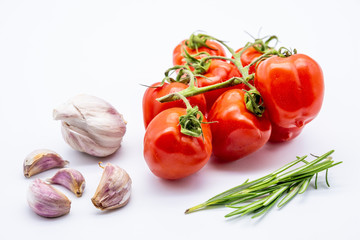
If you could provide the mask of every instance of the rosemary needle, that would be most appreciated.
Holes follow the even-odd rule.
[[[334,151],[334,149],[324,154],[309,162],[305,160],[308,156],[299,157],[295,160],[273,172],[265,176],[252,181],[247,180],[243,183],[219,194],[202,203],[188,209],[184,212],[187,214],[213,206],[224,206],[235,210],[224,216],[226,217],[239,216],[250,214],[254,214],[253,218],[263,215],[268,211],[279,201],[278,206],[279,208],[283,206],[298,194],[304,193],[307,189],[311,180],[315,175],[315,188],[317,188],[318,172],[326,171],[326,175],[325,177],[327,186],[330,187],[328,180],[328,169],[333,167],[343,162],[334,162],[330,156]],[[296,167],[296,165],[303,163],[302,167]]]

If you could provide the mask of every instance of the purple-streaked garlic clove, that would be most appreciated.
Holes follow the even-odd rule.
[[[73,192],[77,197],[81,197],[85,188],[86,183],[84,178],[82,174],[78,171],[74,169],[70,168],[65,168],[58,171],[57,171],[55,175],[51,178],[47,179],[47,182],[53,184],[58,184],[63,186]]]
[[[30,153],[25,159],[23,164],[23,168],[24,176],[28,178],[34,175],[47,170],[54,168],[61,168],[67,165],[69,162],[65,160],[63,160],[61,156],[55,152],[51,150],[45,149],[39,149]]]
[[[107,163],[104,169],[100,182],[92,199],[94,206],[102,210],[107,210],[119,208],[125,206],[128,202],[130,198],[131,192],[131,186],[132,182],[127,172],[119,166]]]
[[[28,192],[27,199],[29,205],[32,210],[37,214],[43,217],[53,218],[54,217],[58,217],[69,213],[71,205],[71,201],[61,192],[50,185],[46,183],[40,179],[35,179],[30,185]]]
[[[72,148],[81,152],[84,152],[92,156],[103,157],[110,155],[120,148],[123,137],[126,131],[126,122],[123,117],[114,107],[104,100],[94,96],[83,94],[72,98],[60,106],[54,109],[53,114],[53,118],[56,120],[61,120],[61,131],[64,139]]]

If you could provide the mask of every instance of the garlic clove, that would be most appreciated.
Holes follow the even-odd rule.
[[[53,119],[62,121],[61,127],[64,140],[74,149],[94,156],[103,157],[110,155],[116,151],[121,145],[122,140],[126,130],[126,123],[121,114],[119,114],[117,110],[107,102],[94,96],[83,94],[72,98],[62,105],[54,109],[53,114]]]
[[[30,207],[35,213],[43,217],[53,218],[54,217],[58,217],[69,213],[71,205],[71,201],[62,193],[50,185],[46,183],[40,179],[35,179],[30,185],[27,197],[27,200]]]
[[[68,168],[64,168],[66,169],[61,169],[57,171],[55,175],[47,180],[48,183],[61,185],[73,192],[77,197],[81,197],[83,192],[85,188],[86,183],[84,178],[82,174],[78,171],[74,169]]]
[[[63,160],[61,156],[55,152],[51,150],[45,149],[39,149],[30,153],[25,159],[23,164],[23,168],[24,176],[28,178],[34,175],[47,170],[54,168],[60,168],[66,166],[69,162],[65,160]]]
[[[100,182],[92,199],[94,206],[102,210],[107,210],[119,208],[125,206],[128,202],[130,198],[131,192],[131,186],[132,182],[130,177],[126,171],[118,166],[114,165],[108,162],[104,168],[104,170]]]

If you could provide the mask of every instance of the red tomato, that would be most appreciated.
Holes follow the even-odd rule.
[[[256,69],[255,86],[261,94],[271,122],[274,127],[272,134],[272,139],[285,139],[281,141],[293,139],[301,132],[301,128],[315,118],[319,112],[322,104],[324,93],[324,83],[322,71],[319,65],[311,58],[303,54],[295,54],[291,56],[283,58],[275,56],[268,59],[260,63]],[[289,133],[286,138],[282,137],[285,133]]]
[[[246,49],[242,54],[240,58],[241,62],[243,66],[244,67],[248,65],[254,60],[262,55],[263,54],[259,52],[253,47],[249,47],[251,48]],[[255,73],[255,71],[256,63],[249,68],[249,74]],[[237,50],[236,53],[240,52],[243,48],[241,48]]]
[[[298,136],[301,132],[303,128],[296,127],[292,128],[282,128],[274,124],[272,124],[272,132],[269,141],[272,142],[282,142],[290,140]]]
[[[208,118],[210,122],[215,122],[210,124],[213,138],[212,142],[214,155],[221,160],[228,161],[234,161],[254,152],[263,146],[269,139],[271,131],[271,125],[268,119],[264,116],[260,118],[247,110],[244,100],[244,91],[237,89],[232,89],[221,95],[214,104],[209,113]]]
[[[183,56],[183,48],[191,55],[198,54],[196,53],[202,52],[206,52],[210,54],[212,56],[226,56],[225,50],[224,49],[220,44],[216,42],[211,40],[207,40],[206,43],[208,46],[212,48],[212,49],[205,47],[200,47],[197,49],[192,49],[186,46],[185,43],[186,40],[183,40],[181,43],[176,46],[173,52],[173,64],[176,65],[183,65],[187,62],[186,61]],[[197,57],[200,58],[202,57]]]
[[[154,117],[162,111],[169,108],[178,107],[185,107],[184,101],[180,100],[171,102],[161,103],[156,100],[158,98],[166,95],[171,93],[178,92],[187,88],[189,86],[183,83],[175,82],[170,83],[166,83],[161,87],[155,88],[151,88],[160,85],[160,83],[155,83],[149,88],[145,92],[143,98],[143,117],[145,129]],[[192,97],[187,98],[192,106],[198,106],[199,109],[205,116],[206,112],[206,101],[204,95],[200,94]]]
[[[235,66],[227,62],[220,60],[213,59],[207,72],[207,73],[203,74],[206,78],[198,78],[197,81],[199,87],[204,87],[215,84],[223,82],[233,77],[240,77],[240,73]],[[207,109],[209,111],[213,104],[220,95],[230,89],[237,88],[242,89],[244,86],[240,84],[233,87],[224,88],[211,91],[204,93],[206,99]]]
[[[209,124],[201,124],[203,131],[203,137],[193,137],[180,133],[179,117],[186,114],[186,108],[170,108],[159,113],[150,123],[146,131],[144,139],[144,157],[151,171],[158,177],[166,179],[179,179],[190,175],[200,170],[208,161],[212,153],[211,132]],[[206,118],[202,121],[206,122]]]

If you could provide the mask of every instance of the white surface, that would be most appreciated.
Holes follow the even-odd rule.
[[[0,138],[2,169],[0,184],[1,188],[0,239],[96,239],[213,239],[217,238],[256,239],[354,239],[359,237],[359,146],[359,97],[360,80],[358,74],[360,64],[358,43],[360,36],[358,25],[360,1],[230,1],[26,1],[8,1],[0,0]],[[142,155],[142,142],[144,133],[141,102],[144,88],[138,84],[150,84],[161,79],[165,70],[172,65],[172,49],[197,29],[225,40],[236,49],[252,39],[244,31],[256,36],[277,34],[282,45],[293,48],[314,58],[322,67],[325,76],[326,90],[322,111],[316,119],[308,125],[300,136],[292,142],[281,144],[268,144],[258,152],[237,162],[219,165],[211,162],[195,175],[181,181],[164,181],[155,177],[148,169]],[[345,163],[329,171],[330,189],[325,186],[323,174],[319,179],[319,190],[310,189],[304,194],[297,197],[281,210],[275,208],[263,218],[253,220],[248,216],[230,220],[222,218],[229,210],[224,208],[183,215],[184,210],[250,178],[257,178],[293,160],[296,155],[323,153],[335,148],[334,159]],[[122,113],[128,122],[128,128],[121,150],[111,157],[99,159],[73,151],[63,140],[60,131],[60,123],[52,120],[52,109],[77,93],[88,93],[106,99]],[[22,175],[23,158],[36,148],[51,148],[70,161],[70,166],[81,171],[87,180],[87,187],[82,198],[77,198],[68,191],[62,188],[72,201],[71,213],[58,219],[45,219],[32,212],[26,203],[26,191],[31,180]],[[116,211],[101,212],[92,205],[90,199],[94,193],[102,172],[97,161],[110,162],[120,165],[128,171],[133,180],[132,198],[127,206]],[[55,174],[54,170],[36,176],[44,179]]]

